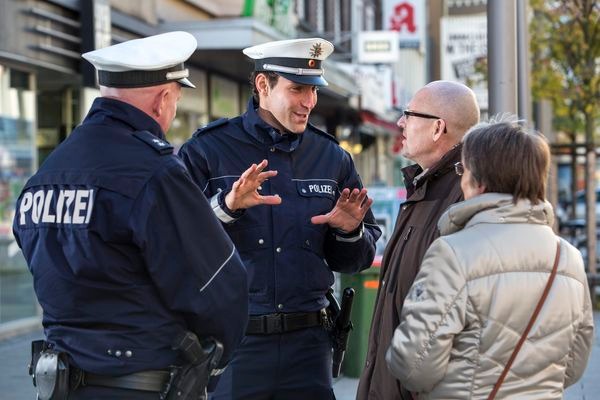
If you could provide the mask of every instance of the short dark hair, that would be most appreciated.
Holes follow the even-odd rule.
[[[462,152],[463,162],[470,171],[472,176],[476,183],[485,186],[485,192],[507,193],[512,195],[515,203],[520,199],[528,199],[534,204],[544,200],[550,161],[550,150],[545,138],[540,132],[529,131],[513,119],[513,121],[503,121],[480,124],[471,129],[464,138]]]
[[[258,92],[255,85],[255,80],[258,74],[262,74],[267,77],[270,88],[273,88],[277,83],[279,78],[278,74],[274,72],[258,71],[253,71],[249,77],[249,81],[254,99],[259,104],[259,97]]]

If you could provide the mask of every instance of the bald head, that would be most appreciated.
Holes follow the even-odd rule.
[[[139,109],[147,114],[155,120],[161,127],[164,133],[167,132],[175,115],[177,102],[181,94],[181,87],[179,83],[175,82],[171,82],[160,85],[136,88],[119,88],[100,86],[100,92],[102,96],[116,99],[129,104]]]
[[[418,95],[422,96],[422,101],[428,104],[429,109],[436,110],[437,114],[446,121],[448,135],[457,142],[461,140],[464,135],[468,130],[479,122],[480,116],[480,111],[475,94],[471,89],[460,83],[449,81],[440,80],[431,82],[418,91],[415,97]]]
[[[449,81],[435,81],[428,84],[416,92],[408,105],[408,112],[398,120],[397,124],[403,131],[403,137],[401,154],[417,163],[424,169],[430,167],[440,160],[447,152],[460,142],[467,131],[479,121],[479,109],[474,92],[463,84]]]
[[[164,88],[168,87],[170,84],[165,84],[161,85],[136,88],[120,88],[100,86],[100,92],[103,97],[110,97],[130,104],[138,108],[147,113],[149,108],[153,102],[153,98]]]

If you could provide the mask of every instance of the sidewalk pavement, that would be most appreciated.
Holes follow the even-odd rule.
[[[35,331],[19,335],[0,341],[0,398],[4,400],[35,400],[35,391],[27,372],[30,350],[30,341],[43,338],[42,331]],[[574,385],[565,391],[564,400],[585,400],[600,399],[600,349],[600,312],[595,312],[596,338],[592,355],[583,377]],[[334,390],[338,400],[355,400],[358,379],[345,377],[334,380]]]

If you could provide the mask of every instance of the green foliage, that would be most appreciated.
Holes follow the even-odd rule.
[[[533,15],[530,26],[530,45],[532,57],[532,91],[534,99],[549,99],[553,104],[555,115],[555,128],[570,134],[574,140],[576,133],[585,130],[590,135],[594,133],[594,127],[600,117],[600,109],[598,105],[600,97],[600,0],[529,0]]]

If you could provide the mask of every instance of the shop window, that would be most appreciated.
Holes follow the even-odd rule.
[[[11,70],[10,77],[10,87],[16,89],[30,90],[30,74],[22,71],[15,70]]]
[[[37,98],[38,109],[41,111],[38,115],[36,142],[37,147],[39,164],[43,163],[46,158],[68,135],[77,124],[80,113],[80,92],[69,88],[57,90],[47,89],[42,88],[38,91]]]
[[[24,259],[12,235],[12,222],[17,198],[27,179],[32,175],[36,164],[35,155],[35,93],[31,90],[33,77],[29,73],[8,68],[0,64],[0,325],[7,322],[36,315],[38,309],[33,290],[32,279]]]

